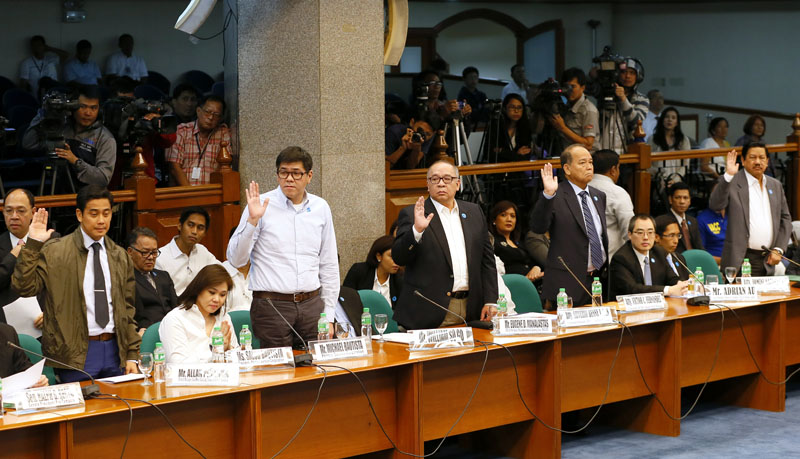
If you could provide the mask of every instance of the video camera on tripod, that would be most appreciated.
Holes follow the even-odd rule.
[[[564,88],[553,78],[549,78],[537,87],[537,93],[531,104],[531,108],[532,112],[547,115],[561,115],[566,109],[566,104],[564,100],[569,92],[569,88]]]
[[[165,102],[140,99],[129,101],[121,108],[121,115],[127,119],[127,127],[121,139],[128,142],[132,145],[140,145],[146,136],[153,134],[172,134],[176,132],[179,122],[177,117],[171,114],[171,108]]]
[[[39,127],[45,138],[45,142],[48,156],[53,159],[59,158],[54,148],[63,148],[65,141],[64,132],[67,127],[67,123],[71,120],[73,112],[78,109],[80,105],[77,99],[73,99],[63,93],[54,91],[49,93],[44,97],[42,102],[43,114]]]
[[[597,65],[598,70],[591,89],[603,110],[616,110],[615,92],[621,71],[628,67],[624,57],[613,53],[610,46],[605,46],[601,55],[592,59],[592,62]]]

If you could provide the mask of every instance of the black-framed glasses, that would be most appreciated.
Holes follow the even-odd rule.
[[[640,237],[642,237],[646,235],[649,237],[653,237],[655,235],[655,231],[651,230],[646,231],[644,230],[636,230],[632,233]]]
[[[157,249],[158,250],[148,251],[144,251],[131,246],[131,250],[132,249],[139,253],[142,257],[147,258],[152,258],[150,257],[157,258],[161,253],[161,251]]]
[[[445,184],[449,184],[453,182],[454,180],[458,180],[458,177],[455,177],[447,175],[442,177],[436,176],[432,176],[427,179],[430,183],[435,185],[441,182],[444,182]]]
[[[661,237],[670,239],[674,238],[679,239],[683,238],[681,233],[676,233],[666,234],[666,233]]]
[[[444,84],[440,81],[434,81],[430,82],[424,84],[427,86],[431,86],[442,87],[443,85]]]
[[[290,174],[294,180],[298,180],[302,178],[306,173],[307,175],[307,171],[295,171],[279,170],[277,173],[278,177],[282,179],[288,178]]]

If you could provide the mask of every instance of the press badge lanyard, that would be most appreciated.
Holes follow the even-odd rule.
[[[200,146],[199,137],[196,132],[194,136],[199,152],[199,158],[197,164],[197,166],[193,167],[191,177],[192,180],[200,180],[201,176],[201,165],[204,155],[211,140],[214,134],[216,129],[211,131],[209,135],[208,139],[203,147]]]

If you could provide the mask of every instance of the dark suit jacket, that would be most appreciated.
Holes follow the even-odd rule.
[[[372,267],[366,262],[360,262],[352,265],[346,276],[342,285],[356,290],[372,290],[374,283],[376,269]],[[389,280],[391,300],[391,306],[393,310],[396,306],[398,298],[402,290],[403,279],[403,275],[399,272],[390,276]]]
[[[750,234],[749,197],[749,191],[744,169],[742,167],[729,184],[722,175],[709,200],[709,208],[716,211],[726,209],[728,224],[721,260],[722,268],[729,266],[740,267],[747,249]],[[769,249],[778,248],[786,251],[792,228],[790,215],[783,188],[780,182],[774,178],[764,175],[765,187],[768,192],[772,220],[773,236]]]
[[[153,324],[162,320],[165,315],[177,305],[177,298],[173,282],[167,272],[162,270],[154,269],[153,272],[157,290],[153,288],[144,274],[135,269],[136,288],[135,303],[135,313],[134,318],[138,324],[138,328],[146,328]]]
[[[696,218],[685,214],[690,237],[690,241],[693,249],[704,250],[699,224]],[[675,252],[681,253],[688,249],[687,248],[684,239],[680,238]],[[674,214],[670,211],[668,211],[668,215],[675,218]]]
[[[687,265],[686,261],[684,256],[676,251],[676,252],[672,253],[671,256],[672,262],[677,270],[679,279],[683,281],[684,280],[688,280],[690,276],[689,272],[683,265]],[[678,258],[683,264],[679,263],[673,259]]]
[[[399,213],[397,237],[392,249],[392,257],[398,265],[405,266],[404,284],[394,312],[394,320],[407,329],[436,328],[441,324],[447,313],[414,294],[415,289],[444,308],[448,307],[454,277],[449,247],[441,221],[430,198],[425,201],[425,215],[433,213],[434,217],[418,243],[414,237],[412,228],[414,221],[414,205],[405,208]],[[493,247],[489,240],[486,219],[480,207],[476,204],[458,200],[458,204],[464,236],[469,280],[469,295],[467,301],[467,321],[478,320],[484,303],[496,303],[498,298],[497,275]]]
[[[6,342],[10,341],[17,345],[20,344],[18,336],[14,328],[6,324],[0,324],[0,351],[0,379],[25,370],[33,365],[32,364],[26,354],[22,351],[7,345]]]
[[[11,278],[15,268],[17,259],[11,253],[12,248],[10,236],[8,230],[0,235],[0,322],[6,323],[6,319],[2,307],[18,299],[19,295],[11,289]],[[39,295],[40,304],[43,304],[44,292]],[[60,234],[54,232],[51,236],[52,239],[60,237]]]
[[[644,276],[641,266],[630,241],[627,241],[614,255],[610,264],[610,271],[612,296],[656,292],[662,292],[665,286],[673,286],[679,281],[678,277],[668,265],[666,259],[666,253],[663,248],[657,245],[651,248],[649,252],[652,286],[645,285]]]
[[[565,180],[560,183],[555,196],[551,199],[542,196],[537,200],[530,218],[530,227],[536,233],[550,232],[550,243],[543,282],[543,298],[554,303],[559,288],[565,288],[568,295],[572,297],[575,305],[591,304],[591,299],[557,258],[562,257],[564,261],[582,281],[586,289],[590,291],[592,280],[586,270],[588,263],[589,240],[580,203],[570,183]],[[601,232],[607,266],[608,262],[608,238],[605,218],[606,194],[588,185],[590,201],[594,204],[600,218],[602,228]]]

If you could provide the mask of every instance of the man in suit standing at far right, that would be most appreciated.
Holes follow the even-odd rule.
[[[791,218],[782,185],[779,181],[764,174],[768,164],[768,152],[765,144],[757,142],[744,145],[742,152],[742,163],[745,170],[740,170],[736,160],[736,151],[732,150],[727,154],[726,171],[710,196],[709,208],[716,211],[725,210],[728,217],[728,227],[721,259],[721,266],[740,268],[744,258],[749,258],[753,276],[773,275],[774,266],[781,261],[781,255],[785,252],[791,232]],[[771,248],[768,253],[762,247]]]
[[[136,282],[135,309],[134,319],[137,323],[138,331],[141,337],[149,326],[161,321],[165,315],[177,305],[177,298],[173,282],[168,272],[155,269],[156,260],[160,253],[156,234],[148,228],[144,227],[133,228],[128,236],[126,250],[133,262]]]

